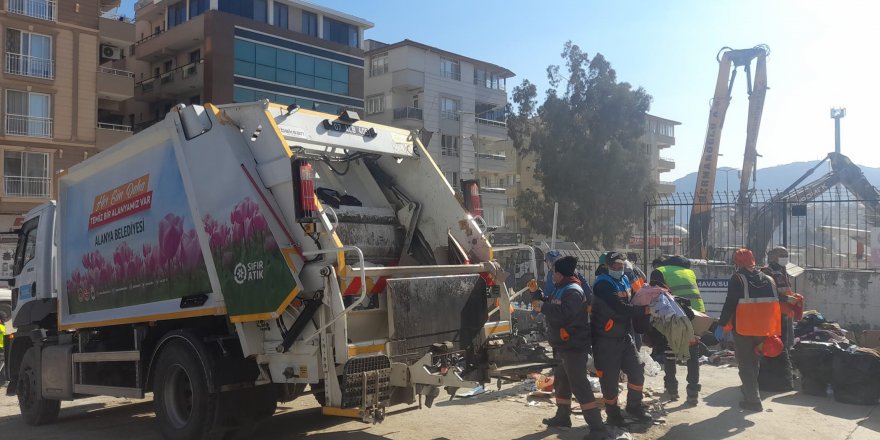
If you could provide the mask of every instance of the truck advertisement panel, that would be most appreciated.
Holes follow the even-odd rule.
[[[172,145],[151,148],[120,163],[63,188],[64,212],[59,221],[63,222],[61,235],[62,285],[66,292],[68,311],[73,314],[144,304],[211,292],[211,286]]]

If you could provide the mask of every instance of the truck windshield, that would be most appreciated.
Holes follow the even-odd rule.
[[[37,233],[37,227],[39,223],[39,216],[26,222],[22,227],[22,231],[17,245],[14,265],[13,270],[13,276],[19,275],[25,264],[35,257]]]

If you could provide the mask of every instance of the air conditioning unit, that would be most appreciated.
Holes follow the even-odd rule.
[[[101,57],[105,59],[116,60],[122,59],[123,56],[121,48],[111,45],[104,44],[100,46]]]

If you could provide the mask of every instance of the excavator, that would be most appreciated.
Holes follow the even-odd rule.
[[[716,57],[719,64],[719,70],[714,97],[711,104],[709,118],[703,152],[698,170],[694,201],[689,224],[688,255],[692,258],[707,259],[708,255],[707,241],[711,217],[722,129],[731,100],[733,86],[738,72],[738,68],[742,67],[745,73],[749,104],[746,143],[739,190],[738,203],[748,204],[750,200],[749,180],[754,182],[757,154],[756,145],[767,88],[766,59],[770,52],[768,45],[759,45],[749,49],[732,49],[726,46],[720,50]],[[754,60],[755,74],[752,78],[752,64]]]

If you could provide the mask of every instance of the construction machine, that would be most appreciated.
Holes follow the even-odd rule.
[[[760,45],[747,49],[732,49],[726,46],[720,50],[717,56],[719,68],[715,92],[711,105],[704,147],[698,171],[693,207],[689,224],[688,249],[689,257],[705,259],[709,256],[706,242],[709,230],[722,129],[731,99],[733,85],[737,76],[738,68],[742,67],[747,77],[747,90],[749,97],[749,109],[745,152],[740,180],[739,203],[748,203],[750,197],[749,180],[754,181],[757,153],[756,146],[767,87],[766,59],[770,52],[769,47],[765,45]],[[752,78],[752,61],[755,61],[755,74]]]

